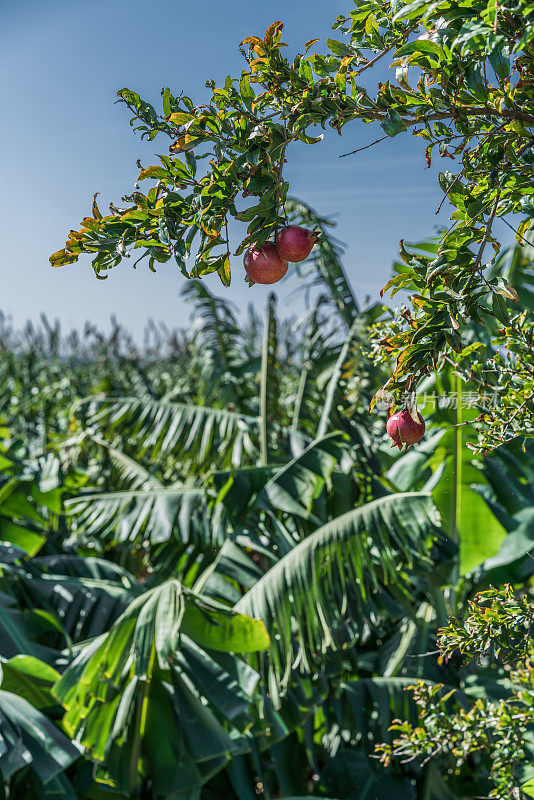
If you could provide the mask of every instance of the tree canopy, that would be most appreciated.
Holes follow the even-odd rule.
[[[175,260],[185,277],[200,277],[216,271],[225,285],[230,286],[230,253],[241,254],[249,244],[264,244],[287,220],[286,201],[289,187],[283,172],[292,141],[319,144],[327,127],[341,134],[347,125],[363,124],[387,138],[409,133],[422,139],[427,164],[438,153],[450,166],[438,175],[444,201],[451,206],[451,226],[441,232],[431,253],[415,254],[401,244],[402,267],[384,289],[411,291],[410,305],[379,323],[376,333],[380,354],[396,360],[387,387],[398,401],[416,389],[420,379],[450,360],[475,382],[481,394],[496,388],[501,401],[480,419],[478,449],[489,449],[517,435],[532,435],[534,386],[530,310],[533,294],[526,290],[527,308],[513,309],[520,299],[510,280],[495,268],[501,245],[495,229],[497,219],[513,230],[518,241],[524,243],[534,215],[532,190],[534,103],[532,46],[534,7],[525,0],[499,3],[495,0],[387,2],[356,2],[355,8],[338,16],[333,26],[340,38],[308,41],[292,61],[285,58],[281,22],[272,23],[263,37],[247,36],[239,46],[246,65],[239,78],[227,77],[222,87],[206,81],[212,97],[202,106],[164,87],[161,112],[128,88],[117,94],[132,113],[132,128],[150,141],[161,134],[171,139],[167,154],[158,156],[160,164],[141,169],[137,181],[156,181],[150,189],[123,196],[124,208],[110,204],[110,214],[102,216],[95,198],[92,216],[85,218],[79,231],[71,231],[65,247],[50,258],[54,266],[73,263],[81,253],[95,254],[92,264],[98,278],[125,258],[138,255],[153,269],[156,262]],[[477,341],[467,341],[472,325],[483,327],[501,351],[489,365]],[[247,224],[240,242],[229,243],[228,220]],[[371,70],[394,66],[395,78],[377,83]]]

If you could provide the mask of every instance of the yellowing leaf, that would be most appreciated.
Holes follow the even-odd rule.
[[[377,402],[387,400],[389,403],[390,394],[386,392],[386,389],[390,382],[391,381],[387,381],[375,394],[371,400],[369,407],[369,413],[371,413]],[[391,407],[395,407],[394,402]]]
[[[97,192],[94,196],[92,207],[92,212],[95,219],[98,220],[102,219],[102,215],[99,209],[96,201],[96,197],[101,193]]]
[[[411,298],[414,305],[420,308],[423,308],[425,303],[424,298],[419,295],[415,294]]]
[[[225,287],[229,287],[231,282],[231,276],[230,261],[228,257],[227,257],[224,262],[222,266],[218,271],[218,274],[222,282]]]
[[[201,219],[200,224],[206,235],[214,238],[218,237],[218,231],[208,225],[206,225]]]
[[[138,180],[143,180],[147,178],[165,179],[168,175],[167,171],[163,167],[157,166],[151,166],[141,171],[138,177]]]
[[[169,115],[170,116],[166,119],[174,125],[180,126],[185,124],[193,119],[194,119],[194,115],[183,112],[174,112]]]
[[[386,292],[392,287],[397,286],[405,282],[409,282],[411,278],[404,273],[400,273],[392,277],[380,291],[380,297],[383,297]]]
[[[188,134],[185,135],[176,139],[174,143],[170,145],[169,150],[171,154],[183,152],[190,150],[196,146],[201,140],[199,137],[195,137]]]
[[[253,73],[257,71],[259,71],[258,70],[262,64],[268,64],[268,59],[266,58],[258,58],[251,60],[250,64],[251,72]]]
[[[49,261],[53,267],[62,266],[67,264],[76,262],[78,260],[78,256],[74,254],[68,252],[64,249],[56,252],[49,257]]]
[[[248,36],[241,42],[241,46],[248,44],[252,46],[254,50],[261,54],[261,53],[265,53],[265,44],[262,40],[255,36]]]
[[[99,230],[100,228],[99,222],[95,218],[87,217],[82,220],[81,226],[87,230]]]
[[[266,44],[271,44],[280,38],[281,32],[283,28],[283,23],[280,21],[276,21],[269,26],[266,31],[265,35],[264,40]]]
[[[504,287],[495,287],[495,291],[502,295],[508,299],[514,302],[519,302],[519,296],[515,288],[508,284]]]

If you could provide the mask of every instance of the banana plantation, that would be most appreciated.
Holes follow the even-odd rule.
[[[127,87],[116,93],[145,149],[131,190],[111,203],[107,197],[118,149],[113,126],[91,110],[91,156],[106,152],[90,211],[49,258],[58,304],[63,276],[87,255],[104,294],[125,262],[146,272],[167,271],[190,310],[189,322],[174,330],[150,321],[140,341],[115,321],[109,334],[92,325],[66,334],[45,315],[20,330],[0,314],[0,800],[526,800],[534,797],[534,7],[530,0],[358,0],[344,2],[332,25],[334,39],[282,42],[283,22],[274,20],[263,35],[245,35],[238,47],[242,72],[222,78],[214,55],[226,58],[206,0],[186,83],[212,67],[218,80],[203,74],[199,100],[165,85],[155,106]],[[42,75],[55,75],[38,97],[34,77],[3,130],[32,136],[31,144],[4,166],[18,165],[1,219],[16,241],[16,255],[50,235],[70,177],[79,189],[90,146],[69,141],[75,114],[102,107],[101,59],[113,55],[112,71],[139,64],[146,89],[161,58],[185,45],[188,8],[159,9],[138,21],[134,3],[93,4],[76,36],[47,41]],[[380,146],[362,195],[378,198],[372,246],[395,221],[382,201],[397,192],[399,218],[421,223],[410,203],[423,184],[395,186],[395,168],[407,135],[420,149],[421,168],[436,168],[439,226],[402,239],[385,288],[370,301],[359,295],[356,260],[337,239],[331,217],[356,188],[335,185],[314,155],[327,133],[336,141],[350,131],[335,159]],[[295,150],[321,194],[336,198],[332,208],[313,209],[283,173]],[[66,88],[68,52],[88,70],[53,112],[54,79]],[[237,28],[242,10],[265,13],[265,4],[229,3],[228,20]],[[249,313],[236,304],[235,280],[248,283]],[[42,162],[46,160],[59,186],[38,185]],[[17,81],[33,49],[28,45],[12,73]],[[97,32],[98,40],[84,63],[85,36]],[[54,129],[57,155],[40,141]],[[122,51],[132,21],[141,26]],[[256,286],[281,282],[276,295]],[[315,8],[299,4],[300,23]]]
[[[533,572],[534,446],[516,439],[481,459],[468,446],[477,409],[449,399],[462,391],[454,368],[429,376],[418,394],[428,430],[422,442],[399,454],[385,434],[385,412],[369,415],[369,403],[387,376],[369,357],[369,331],[383,311],[379,305],[361,306],[348,283],[331,225],[300,202],[290,201],[290,219],[320,228],[322,239],[301,271],[302,287],[314,286],[314,300],[300,319],[283,319],[271,294],[263,319],[251,310],[244,324],[229,300],[218,298],[198,280],[185,285],[192,321],[189,329],[173,332],[151,324],[141,348],[117,325],[109,337],[88,326],[83,337],[65,336],[46,320],[17,334],[3,321],[1,332],[0,645],[0,767],[4,800],[241,800],[321,797],[364,800],[474,798],[492,792],[492,759],[479,748],[459,770],[446,749],[431,758],[379,759],[379,749],[391,741],[393,721],[417,722],[413,684],[454,692],[454,705],[465,709],[506,696],[507,670],[498,660],[472,661],[438,656],[437,632],[481,591],[508,583],[526,585]],[[531,304],[534,248],[520,245],[503,253],[494,268]],[[517,770],[523,786],[534,774],[528,757]],[[414,254],[436,251],[432,241],[412,246]],[[484,331],[471,327],[472,342],[484,341]]]

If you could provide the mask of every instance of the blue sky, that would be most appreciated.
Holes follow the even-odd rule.
[[[200,103],[206,96],[205,79],[221,82],[227,74],[238,75],[243,65],[236,46],[247,34],[260,33],[277,18],[285,22],[284,38],[294,53],[310,38],[334,36],[330,25],[337,14],[351,7],[346,0],[331,5],[323,0],[272,0],[268,3],[241,0],[182,2],[175,0],[45,0],[2,0],[0,14],[0,46],[2,122],[0,137],[3,190],[0,197],[3,281],[0,307],[18,326],[44,312],[51,318],[59,318],[65,327],[78,327],[87,319],[107,327],[111,313],[138,335],[149,317],[175,327],[187,323],[189,311],[179,295],[184,280],[173,264],[160,265],[155,276],[141,265],[134,271],[128,261],[111,271],[106,282],[97,281],[85,256],[77,264],[52,270],[47,256],[63,246],[66,234],[89,212],[93,192],[99,191],[102,209],[131,190],[139,157],[146,166],[154,152],[166,152],[166,143],[143,143],[131,132],[127,109],[114,103],[116,90],[126,86],[158,104],[162,85],[185,92]],[[424,142],[404,135],[340,161],[338,155],[374,140],[381,132],[356,123],[346,127],[342,137],[328,132],[320,145],[298,145],[288,150],[286,172],[292,192],[338,222],[337,236],[347,244],[345,264],[357,297],[376,296],[387,278],[400,238],[411,240],[431,235],[436,224],[447,222],[447,203],[439,217],[434,216],[441,197],[434,170],[425,170]],[[235,258],[231,290],[224,290],[216,275],[206,280],[216,292],[226,292],[243,309],[251,300],[261,311],[267,299],[267,288],[245,286],[241,259]],[[295,277],[277,286],[282,315],[295,312]]]

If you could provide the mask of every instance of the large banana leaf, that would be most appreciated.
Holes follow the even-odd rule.
[[[52,664],[58,655],[55,649],[44,644],[48,635],[57,633],[57,624],[52,617],[39,611],[29,610],[19,607],[14,597],[4,591],[0,591],[0,658],[10,658],[22,654],[30,655]],[[3,570],[3,578],[7,577],[7,571],[4,565]]]
[[[13,563],[3,569],[12,592],[16,589],[17,603],[14,598],[0,593],[0,607],[4,607],[0,619],[0,656],[9,657],[21,654],[29,654],[52,664],[58,655],[49,644],[55,643],[60,648],[69,642],[94,637],[107,630],[135,597],[142,592],[142,587],[132,575],[117,565],[99,558],[84,558],[72,555],[38,556],[30,559],[19,553]]]
[[[431,415],[436,425],[441,427],[396,461],[387,474],[397,488],[402,490],[413,489],[421,486],[422,478],[432,475],[429,481],[433,497],[442,517],[444,526],[452,540],[459,544],[460,552],[459,572],[463,575],[497,552],[506,532],[498,518],[483,500],[477,488],[482,483],[489,485],[483,469],[473,459],[473,455],[467,444],[474,435],[473,429],[469,424],[479,413],[476,408],[467,406],[467,399],[463,395],[461,381],[451,374],[443,373],[428,380],[421,388],[421,395],[432,393],[438,400],[430,400],[422,412],[427,419]]]
[[[103,541],[108,547],[127,542],[145,546],[161,544],[172,538],[186,546],[192,544],[216,545],[225,538],[220,528],[208,519],[205,494],[203,490],[192,486],[176,485],[166,486],[141,464],[99,437],[85,432],[78,439],[79,443],[89,439],[105,450],[115,467],[121,490],[112,492],[96,492],[90,489],[66,501],[65,509],[75,520],[79,540],[96,540],[99,544]]]
[[[336,624],[342,624],[345,616],[358,617],[357,627],[374,616],[366,604],[373,604],[373,595],[388,585],[396,587],[402,592],[410,592],[409,570],[417,565],[419,569],[429,569],[432,563],[428,552],[438,533],[439,518],[430,494],[406,493],[387,496],[357,508],[329,522],[301,541],[273,566],[244,596],[235,606],[236,610],[264,621],[269,630],[276,633],[272,640],[270,661],[268,667],[271,692],[278,682],[286,686],[295,658],[303,670],[310,670],[327,648],[337,648],[333,632]],[[355,605],[348,612],[346,606],[349,596]]]
[[[46,521],[31,496],[32,492],[36,493],[37,487],[32,477],[9,476],[0,475],[0,540],[11,543],[31,555],[38,553],[46,538]]]
[[[349,455],[347,438],[343,433],[335,432],[314,440],[297,456],[282,466],[251,468],[213,473],[211,478],[218,493],[220,502],[224,503],[228,515],[235,520],[255,510],[279,511],[300,518],[306,519],[313,515],[312,510],[336,464],[345,456]]]
[[[392,800],[392,798],[402,798],[402,800],[416,800],[417,796],[414,781],[408,775],[400,776],[374,763],[360,750],[346,745],[338,751],[335,758],[328,761],[323,772],[323,780],[327,787],[343,787],[345,798],[358,798],[358,800]]]
[[[480,471],[473,463],[472,454],[467,445],[472,433],[464,423],[478,415],[477,409],[464,408],[461,383],[459,379],[455,381],[457,394],[457,407],[453,410],[455,427],[445,431],[444,435],[430,460],[432,467],[437,470],[443,464],[443,471],[440,479],[433,491],[433,496],[453,539],[459,541],[460,551],[460,573],[464,574],[489,557],[496,553],[505,535],[505,531],[499,521],[483,502],[472,486],[480,480]]]
[[[248,748],[242,734],[252,721],[246,713],[258,675],[228,651],[240,652],[253,651],[267,647],[269,640],[264,624],[193,594],[174,581],[169,581],[144,594],[132,603],[107,634],[85,645],[55,686],[55,694],[67,710],[63,724],[71,736],[81,741],[90,757],[104,766],[117,786],[128,792],[134,791],[144,775],[153,783],[155,793],[196,797],[203,782],[226,763],[231,754]]]
[[[254,441],[258,434],[259,418],[234,411],[166,400],[153,400],[147,397],[122,397],[89,398],[82,403],[88,404],[89,421],[105,432],[110,431],[121,434],[127,442],[134,443],[139,452],[153,460],[170,455],[177,457],[186,465],[202,468],[240,464],[243,457],[255,458],[257,451]]]
[[[17,771],[30,766],[42,782],[49,781],[60,775],[81,753],[70,741],[52,722],[24,698],[11,692],[0,690],[0,774],[5,782]]]
[[[251,550],[271,562],[290,551],[298,541],[296,527],[300,521],[308,521],[317,526],[322,524],[323,507],[317,509],[317,504],[337,463],[349,455],[347,437],[340,433],[332,433],[311,443],[302,453],[281,467],[259,467],[212,473],[211,480],[218,494],[215,508],[223,504],[237,543],[226,541],[215,561],[199,579],[199,584],[206,593],[232,605],[239,600],[243,589],[249,589],[263,573],[248,555]],[[268,536],[275,547],[270,550],[262,543],[261,536]],[[281,519],[287,519],[292,528],[290,533]]]
[[[2,675],[1,687],[3,691],[10,692],[26,700],[34,707],[40,710],[49,709],[57,704],[51,693],[53,684],[60,678],[59,674],[53,667],[34,657],[25,655],[20,655],[1,663],[0,668]]]
[[[87,492],[66,502],[66,510],[75,517],[77,526],[84,538],[98,538],[108,546],[126,542],[143,542],[152,545],[168,541],[172,537],[189,544],[201,541],[213,545],[213,531],[207,518],[204,490],[184,486],[170,487],[161,486],[156,488],[98,493]]]
[[[395,719],[415,720],[417,717],[413,700],[407,689],[414,684],[416,677],[395,677],[377,677],[356,679],[342,682],[324,708],[328,731],[325,741],[326,749],[333,754],[343,741],[362,748],[366,752],[372,751],[375,744],[387,741],[390,737],[389,728]]]
[[[209,406],[215,401],[223,408],[230,403],[237,404],[250,393],[250,384],[253,379],[254,360],[243,346],[241,327],[236,316],[237,308],[225,298],[217,297],[211,293],[203,281],[194,280],[187,283],[183,291],[184,298],[193,305],[194,316],[190,334],[195,347],[191,349],[189,391],[196,389],[196,400],[199,404]]]

